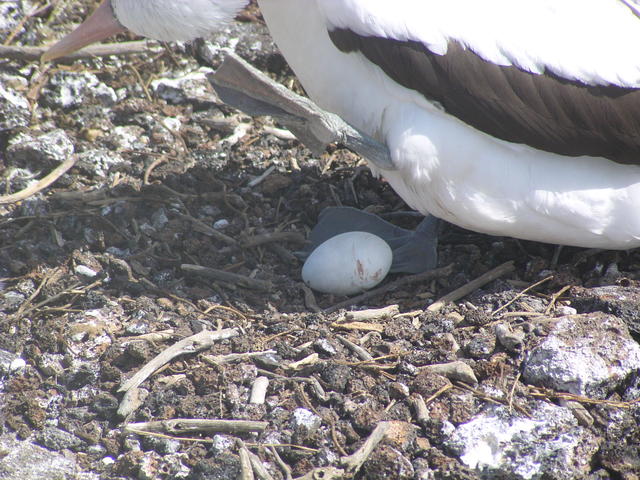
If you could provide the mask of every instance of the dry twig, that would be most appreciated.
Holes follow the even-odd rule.
[[[268,427],[268,422],[264,421],[234,420],[220,419],[172,419],[168,420],[132,423],[126,424],[123,430],[126,433],[162,433],[170,435],[178,435],[198,433],[223,433],[242,434],[256,432],[262,432]]]
[[[275,480],[274,478],[266,469],[259,457],[250,451],[242,440],[238,440],[238,444],[240,445],[240,452],[244,452],[244,454],[249,461],[254,474],[261,480]]]
[[[133,376],[122,384],[118,391],[125,392],[131,389],[136,388],[158,369],[178,356],[185,354],[195,353],[210,347],[214,342],[235,337],[239,335],[239,330],[234,328],[217,331],[212,331],[204,330],[196,334],[179,341],[166,349],[149,362]]]
[[[562,295],[564,293],[571,288],[571,285],[565,285],[557,292],[553,295],[548,305],[545,310],[544,315],[548,315],[554,307],[557,301]]]
[[[178,212],[174,213],[181,218],[190,221],[194,226],[197,231],[204,234],[212,237],[220,241],[229,245],[236,246],[239,244],[236,240],[213,228],[201,221],[189,215],[182,214]]]
[[[248,450],[245,445],[241,445],[239,450],[240,468],[241,472],[239,478],[241,480],[254,480],[255,478]]]
[[[442,297],[428,307],[427,310],[436,312],[443,308],[447,303],[456,301],[462,298],[485,285],[515,270],[515,267],[512,261],[508,261],[489,271],[459,288]]]
[[[119,340],[121,344],[142,341],[146,342],[151,343],[161,342],[169,340],[176,336],[174,329],[168,329],[161,331],[148,333],[135,336],[120,337]]]
[[[313,353],[302,359],[298,361],[287,364],[284,368],[289,371],[298,371],[309,366],[315,365],[320,361],[318,353]]]
[[[270,243],[289,242],[299,243],[301,244],[305,242],[305,238],[301,233],[288,231],[282,231],[278,232],[273,232],[251,236],[245,239],[242,242],[243,247],[248,248],[255,247]]]
[[[492,312],[490,316],[494,316],[498,313],[506,308],[513,303],[519,298],[529,291],[538,286],[554,278],[553,276],[549,276],[532,284],[528,286],[524,289],[519,292],[515,297],[503,305]]]
[[[339,328],[345,330],[356,330],[371,331],[380,333],[384,331],[384,326],[379,324],[367,323],[357,321],[355,322],[341,323],[337,322],[333,322],[330,326],[334,328]]]
[[[274,447],[269,447],[267,451],[273,456],[276,462],[283,472],[284,472],[286,480],[292,480],[291,468],[284,462]]]
[[[520,405],[513,403],[513,399],[506,399],[490,395],[480,390],[474,388],[462,382],[455,381],[455,386],[460,389],[469,391],[481,399],[497,405],[503,405],[511,409],[511,406],[520,413],[528,418],[532,418],[530,412],[524,407]]]
[[[344,337],[340,335],[336,335],[339,341],[354,352],[361,360],[366,361],[373,361],[373,356],[362,347],[355,344]]]
[[[425,404],[429,404],[430,403],[450,389],[453,388],[453,384],[446,384],[425,400]]]
[[[274,354],[277,352],[274,350],[268,350],[262,351],[241,353],[237,353],[222,355],[203,355],[201,358],[208,363],[212,365],[221,365],[230,363],[241,360],[245,360],[270,354]]]
[[[350,456],[341,458],[340,462],[351,474],[355,474],[369,457],[376,447],[385,437],[391,426],[390,422],[383,421],[379,423],[360,448]]]
[[[205,277],[215,281],[219,281],[234,285],[237,285],[245,288],[262,291],[270,291],[273,287],[272,282],[260,280],[237,274],[225,271],[197,265],[187,264],[181,264],[181,270],[186,273]]]
[[[405,276],[388,283],[381,287],[370,290],[362,294],[345,301],[339,303],[325,309],[324,313],[331,313],[344,308],[347,308],[375,297],[382,295],[403,285],[410,284],[415,284],[449,276],[453,270],[454,264],[448,266],[412,275]]]
[[[339,319],[338,323],[344,319],[356,321],[376,320],[390,318],[399,313],[399,306],[395,304],[380,308],[346,312],[344,318]]]
[[[76,162],[77,158],[75,155],[71,155],[63,162],[42,179],[22,190],[13,194],[0,196],[0,204],[4,204],[15,203],[25,199],[48,187],[53,183],[71,168],[73,167]]]
[[[157,43],[145,40],[141,41],[137,41],[92,45],[75,52],[56,59],[55,62],[66,62],[84,58],[114,55],[128,55],[140,53],[144,53],[156,50]],[[26,61],[38,61],[43,54],[48,50],[50,46],[37,47],[23,46],[14,46],[2,45],[0,48],[0,58],[12,59]]]
[[[600,405],[610,407],[627,409],[637,406],[640,402],[640,398],[629,401],[618,401],[594,399],[585,396],[564,392],[558,392],[543,388],[529,386],[529,395],[537,398],[554,399],[579,402],[583,404]]]
[[[478,382],[474,373],[470,366],[461,361],[448,362],[450,363],[428,365],[420,367],[419,370],[428,370],[439,375],[441,375],[451,380],[458,380],[467,383],[477,384]]]
[[[125,418],[138,408],[141,402],[140,398],[141,390],[137,388],[153,373],[176,357],[183,354],[192,353],[208,348],[216,341],[231,338],[239,335],[238,329],[226,329],[214,332],[205,330],[182,340],[171,346],[162,352],[144,366],[132,377],[121,385],[118,391],[125,393],[118,409],[118,415]]]

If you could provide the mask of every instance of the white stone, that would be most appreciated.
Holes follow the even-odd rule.
[[[320,427],[322,419],[319,416],[308,410],[303,408],[297,408],[294,412],[291,420],[292,426],[295,430],[301,430],[309,432],[312,432],[316,430]]]
[[[523,379],[528,383],[553,389],[596,398],[606,398],[609,393],[617,389],[626,379],[640,368],[640,346],[630,335],[626,324],[617,317],[600,312],[590,314],[565,316],[559,318],[545,340],[530,352],[524,366]]]
[[[581,478],[589,471],[591,457],[597,450],[598,446],[594,435],[579,425],[569,410],[540,400],[530,419],[509,414],[509,409],[503,406],[491,407],[468,422],[459,425],[445,444],[457,453],[464,464],[482,473],[487,478],[500,477],[526,480],[541,477],[574,479]]]
[[[75,268],[75,272],[80,275],[85,276],[91,278],[96,276],[97,272],[94,270],[84,265],[77,265]]]
[[[206,67],[202,67],[197,70],[177,78],[162,78],[151,81],[151,87],[157,96],[171,103],[178,104],[188,101],[210,101],[215,98],[208,80],[206,76],[214,71]]]
[[[25,368],[26,366],[26,362],[24,359],[20,358],[16,358],[16,359],[12,361],[9,368],[10,372],[14,373],[19,372]]]
[[[169,130],[174,132],[178,132],[183,124],[179,118],[171,117],[165,117],[162,121],[163,126]]]
[[[233,438],[229,436],[220,434],[217,434],[213,436],[211,445],[210,449],[214,455],[219,455],[223,453],[227,453],[232,450],[235,442]]]
[[[226,219],[221,219],[214,222],[213,227],[214,229],[219,230],[223,229],[229,226],[230,222]]]

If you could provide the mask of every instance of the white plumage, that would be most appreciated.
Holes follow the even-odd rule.
[[[577,246],[624,249],[640,245],[640,166],[618,164],[601,158],[567,157],[496,139],[465,124],[435,106],[418,93],[400,86],[359,53],[340,53],[328,38],[326,24],[357,29],[390,36],[404,34],[409,38],[421,38],[409,27],[420,20],[428,23],[429,6],[457,4],[457,17],[488,21],[485,38],[507,19],[498,8],[501,4],[539,5],[548,9],[551,3],[577,5],[573,0],[538,2],[495,1],[483,2],[447,2],[405,0],[390,2],[371,0],[262,0],[260,4],[271,33],[312,99],[328,110],[338,114],[357,127],[387,143],[398,171],[378,171],[411,207],[469,229],[486,233]],[[487,8],[467,17],[463,4],[481,4]],[[640,20],[623,5],[628,18],[635,22],[640,42]],[[584,4],[609,4],[618,13],[618,1],[585,1]],[[294,41],[293,24],[307,33]],[[453,15],[454,6],[435,9]],[[628,63],[640,64],[640,57],[632,56]],[[606,29],[611,33],[620,30],[617,26]],[[443,25],[438,33],[446,39]]]
[[[348,122],[388,145],[396,170],[373,172],[385,177],[402,198],[414,208],[475,231],[574,246],[625,249],[640,246],[640,156],[630,164],[620,164],[598,156],[568,156],[495,137],[455,117],[434,100],[398,81],[391,67],[382,68],[361,51],[341,51],[328,33],[341,28],[361,37],[365,44],[371,37],[425,46],[429,54],[446,57],[453,42],[485,62],[581,85],[620,89],[621,94],[633,94],[640,85],[640,56],[635,53],[640,42],[640,20],[636,1],[625,0],[258,0],[272,35],[309,95],[320,106],[343,117]],[[246,2],[242,0],[110,0],[120,23],[137,33],[160,39],[185,39],[187,31],[195,38],[216,27],[216,23],[230,18]],[[631,112],[630,131],[624,131],[625,139],[640,136],[640,113]],[[540,96],[535,92],[520,106],[526,114],[527,101],[541,103],[565,100]],[[500,92],[491,92],[487,101],[498,102]],[[575,130],[586,128],[578,123]]]
[[[176,0],[117,0],[111,2],[115,16],[123,26],[140,35],[164,41],[185,41],[204,36],[211,32],[213,27],[229,20],[246,4],[248,0],[226,0],[222,1],[208,0],[190,0],[186,1]]]
[[[319,10],[329,26],[351,29],[362,35],[370,35],[422,42],[435,53],[446,54],[448,41],[457,40],[487,61],[501,65],[515,65],[527,71],[541,73],[546,69],[566,78],[577,79],[590,84],[612,84],[640,87],[640,57],[629,54],[640,41],[640,18],[625,2],[618,0],[481,0],[316,0]]]

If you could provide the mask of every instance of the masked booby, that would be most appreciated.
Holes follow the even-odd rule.
[[[388,146],[394,168],[386,170],[372,165],[373,173],[384,177],[410,207],[477,232],[566,245],[624,250],[640,246],[640,56],[634,53],[640,43],[640,4],[631,0],[288,0],[258,0],[269,31],[312,100]],[[203,36],[236,14],[248,0],[105,0],[90,19],[46,53],[46,61],[125,29],[159,40],[188,40]]]

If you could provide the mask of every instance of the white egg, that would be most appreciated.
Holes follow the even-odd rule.
[[[357,231],[340,234],[329,239],[320,245],[309,255],[302,268],[302,277],[304,282],[313,289],[320,292],[341,295],[349,295],[361,292],[377,285],[384,279],[390,268],[392,261],[392,252],[390,247],[382,238],[370,233]]]

